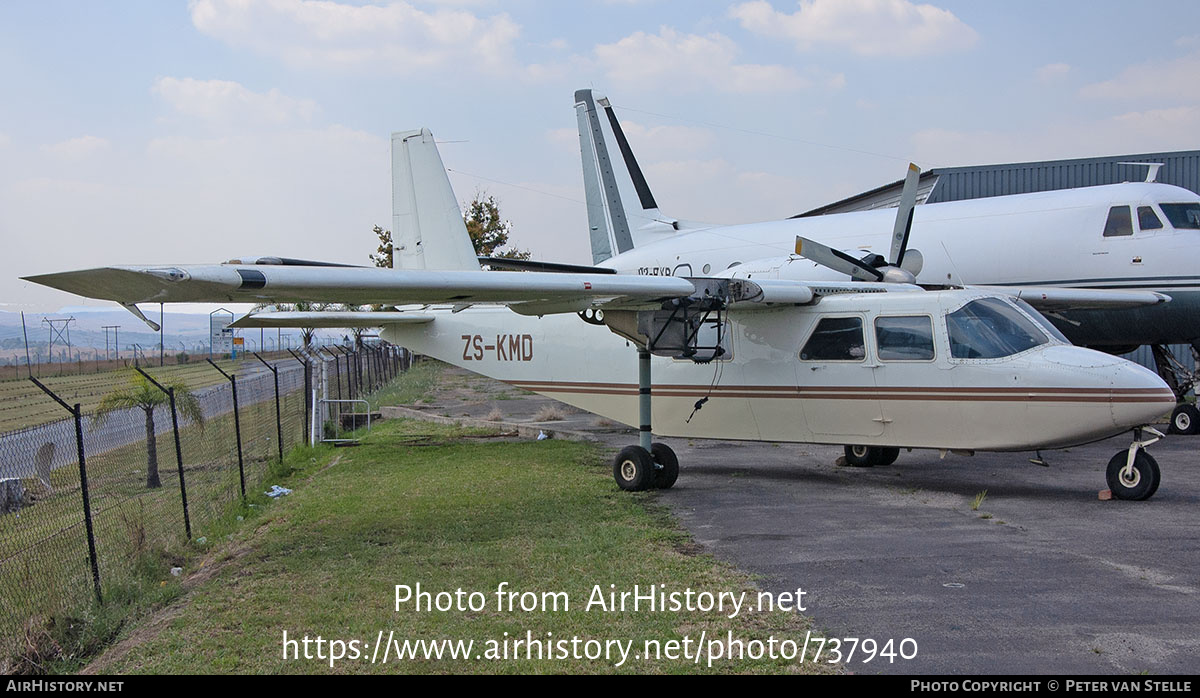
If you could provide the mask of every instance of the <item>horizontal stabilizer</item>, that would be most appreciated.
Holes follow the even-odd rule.
[[[1090,309],[1110,309],[1133,308],[1169,302],[1171,298],[1164,294],[1152,291],[1020,286],[969,286],[973,288],[989,292],[1014,296],[1023,300],[1040,311],[1060,311]]]
[[[478,263],[494,268],[522,271],[538,271],[564,273],[586,273],[617,274],[616,269],[603,267],[546,262],[532,260],[511,258],[479,256]]]
[[[261,312],[244,316],[230,325],[235,328],[377,328],[385,326],[405,324],[421,324],[431,322],[434,318],[428,315],[400,312],[368,312],[324,311],[303,312],[295,311],[282,311],[280,312]]]

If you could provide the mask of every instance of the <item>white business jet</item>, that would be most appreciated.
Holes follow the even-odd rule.
[[[384,340],[639,428],[639,444],[623,448],[613,461],[614,478],[623,490],[671,487],[680,471],[675,453],[650,435],[840,444],[853,465],[893,462],[902,448],[928,448],[945,452],[1014,451],[1067,447],[1133,431],[1132,443],[1113,457],[1106,470],[1109,487],[1119,499],[1147,499],[1159,487],[1160,469],[1144,448],[1162,435],[1145,426],[1169,411],[1175,400],[1168,386],[1151,371],[1113,356],[1071,345],[1038,311],[1012,293],[972,288],[922,289],[900,265],[918,256],[905,245],[915,190],[908,192],[899,214],[892,263],[877,261],[882,281],[782,279],[766,264],[763,272],[747,272],[754,260],[717,274],[631,275],[621,253],[606,260],[607,269],[511,272],[481,271],[430,131],[393,134],[393,221],[398,269],[330,266],[275,257],[232,260],[220,265],[117,266],[27,277],[32,281],[89,297],[115,300],[136,313],[138,302],[286,302],[298,300],[423,306],[412,310],[381,313],[261,313],[239,320],[238,326],[379,326]],[[1122,307],[1161,303],[1163,296],[1149,292],[1042,289],[1029,298],[1044,307]],[[697,270],[715,262],[710,250],[680,233],[672,256]]]

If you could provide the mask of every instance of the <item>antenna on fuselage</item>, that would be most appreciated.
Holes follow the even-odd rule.
[[[1144,181],[1146,183],[1154,183],[1157,179],[1158,173],[1165,163],[1127,162],[1118,162],[1117,165],[1138,166],[1148,167],[1147,175]]]

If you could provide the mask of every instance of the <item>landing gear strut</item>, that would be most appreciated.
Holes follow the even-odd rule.
[[[1134,440],[1127,450],[1118,452],[1110,459],[1106,471],[1107,482],[1114,497],[1126,500],[1148,500],[1156,491],[1160,483],[1160,471],[1156,460],[1143,449],[1163,438],[1163,433],[1149,427],[1134,430]],[[1151,438],[1143,439],[1143,431],[1151,434]]]
[[[614,478],[621,489],[628,491],[640,491],[652,488],[667,489],[673,486],[679,474],[678,460],[674,452],[665,444],[652,442],[651,413],[651,353],[645,349],[639,349],[639,444],[624,447],[614,460],[613,470]]]

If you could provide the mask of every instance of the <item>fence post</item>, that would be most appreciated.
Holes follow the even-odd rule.
[[[205,358],[211,365],[230,381],[231,385],[237,450],[241,495],[244,501],[246,496],[245,487],[245,479],[243,457],[243,449],[240,428],[240,419],[236,377],[224,371],[210,358]]]
[[[310,363],[306,357],[302,357],[297,353],[289,348],[288,350],[296,360],[302,364],[304,368],[304,405],[305,403],[303,422],[303,427],[304,443],[309,444],[311,441],[310,427],[312,419],[312,389],[311,385],[312,381]]]
[[[264,360],[257,352],[252,352],[256,359],[257,359],[272,372],[274,380],[275,401],[277,424],[277,439],[279,462],[283,463],[283,444],[281,424],[281,412],[280,397],[278,375],[278,369]]]
[[[186,535],[189,541],[192,537],[184,471],[182,460],[181,444],[178,423],[174,388],[167,388],[161,385],[152,377],[139,367],[134,368],[161,391],[167,394],[170,405],[178,472]]]
[[[76,403],[73,407],[69,405],[34,377],[30,376],[31,381],[73,415],[74,419],[77,444],[77,455],[80,474],[81,491],[89,553],[89,559],[95,596],[98,604],[102,604],[102,596],[91,510],[85,459],[85,453],[82,426],[82,413],[80,404]]]

